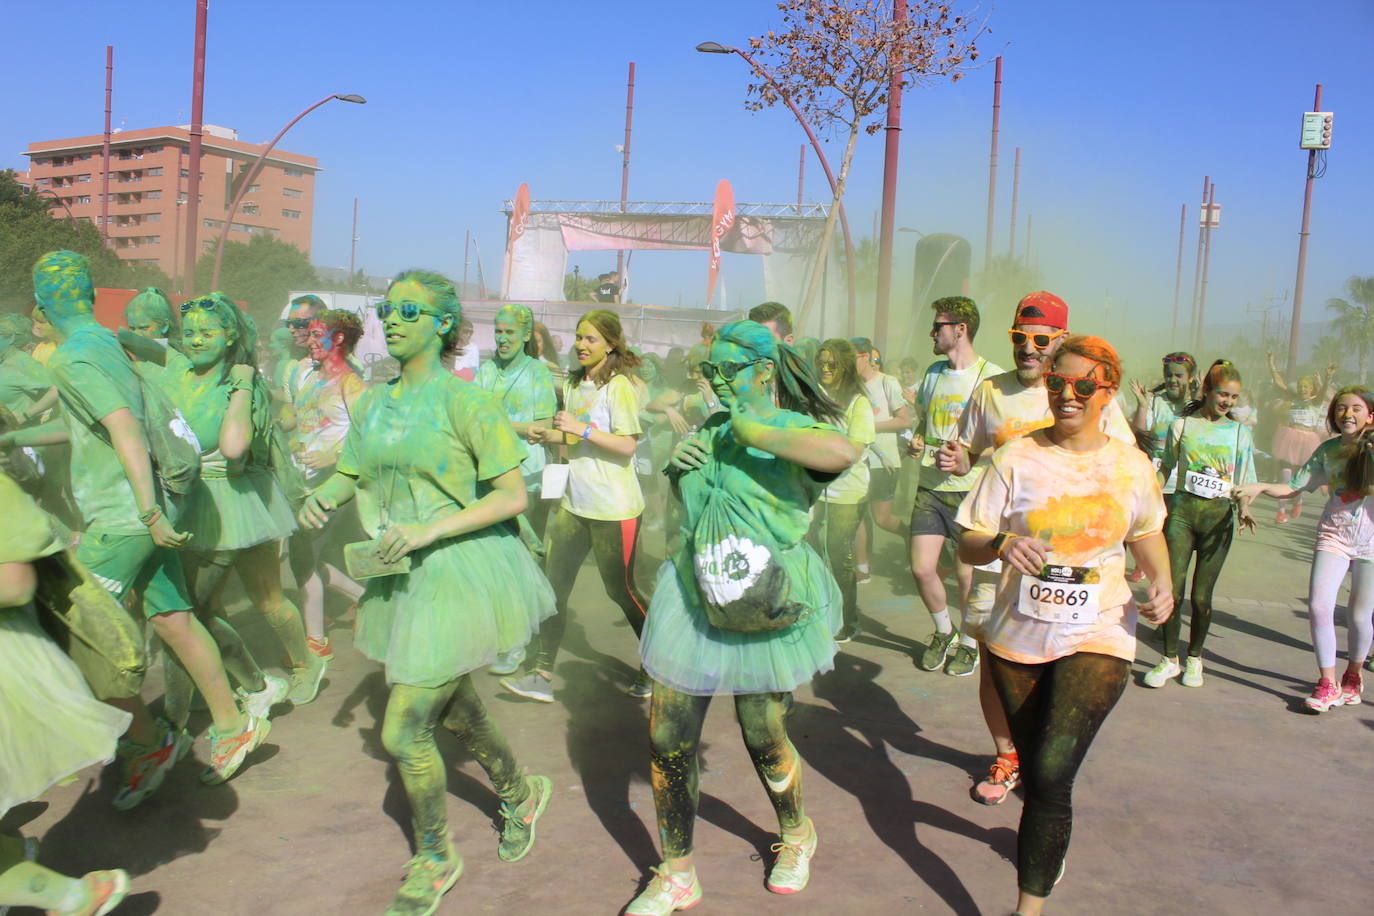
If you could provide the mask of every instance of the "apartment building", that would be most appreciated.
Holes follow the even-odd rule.
[[[128,130],[115,133],[111,139],[107,238],[119,257],[156,266],[175,278],[181,271],[186,233],[193,230],[184,225],[189,173],[189,130],[187,126]],[[245,242],[252,234],[265,233],[293,244],[308,257],[311,247],[315,174],[320,170],[314,157],[274,149],[244,196],[232,221],[228,240]],[[34,190],[59,199],[66,206],[52,208],[54,218],[72,217],[101,225],[102,135],[30,143],[26,154],[30,160],[28,175]],[[228,217],[228,205],[263,145],[240,142],[233,129],[204,125],[196,234],[198,251],[213,250]]]

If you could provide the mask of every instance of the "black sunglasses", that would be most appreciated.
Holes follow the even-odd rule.
[[[733,381],[741,370],[765,360],[761,358],[745,362],[725,362],[718,365],[704,360],[697,367],[705,379],[709,382],[713,380],[717,374],[727,382]]]
[[[1085,400],[1091,397],[1101,388],[1109,387],[1107,384],[1091,377],[1079,376],[1067,376],[1054,372],[1047,372],[1044,377],[1045,387],[1051,393],[1057,394],[1062,393],[1071,383],[1074,394],[1079,398]]]
[[[312,319],[283,319],[283,326],[293,329],[304,330],[308,328],[311,323]]]
[[[179,310],[183,315],[195,308],[199,308],[206,311],[215,311],[215,304],[213,300],[209,298],[199,298],[182,301],[179,306]]]
[[[385,321],[394,310],[398,313],[401,319],[407,322],[416,322],[421,314],[426,314],[436,318],[444,317],[443,313],[426,307],[418,303],[407,301],[395,304],[386,299],[376,304],[375,308],[378,319]]]

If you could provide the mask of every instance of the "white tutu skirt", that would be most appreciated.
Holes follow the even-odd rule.
[[[95,699],[75,664],[69,659],[39,625],[31,607],[0,609],[0,813],[42,795],[48,788],[89,766],[110,761],[114,757],[117,740],[128,727],[131,716]]]

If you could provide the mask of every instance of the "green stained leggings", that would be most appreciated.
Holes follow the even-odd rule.
[[[1182,605],[1187,570],[1195,552],[1197,556],[1191,590],[1191,623],[1188,656],[1200,657],[1211,621],[1213,591],[1231,546],[1234,531],[1231,500],[1223,498],[1207,499],[1183,491],[1168,496],[1168,517],[1164,527],[1172,574],[1172,587],[1176,605]],[[1177,609],[1163,625],[1164,656],[1177,659],[1182,621]]]
[[[687,695],[655,682],[650,714],[651,778],[664,860],[684,857],[692,853],[694,825],[699,800],[699,767],[698,748],[703,724],[711,697]],[[805,822],[802,799],[801,760],[787,736],[784,718],[784,693],[736,695],[736,712],[746,748],[775,810],[782,831],[797,832]]]
[[[1007,716],[1016,749],[1026,796],[1018,832],[1017,872],[1021,891],[1047,898],[1061,870],[1069,844],[1072,825],[1072,791],[1074,779],[1099,728],[1124,692],[1130,674],[1128,661],[1095,653],[1077,653],[1042,664],[1023,664],[1005,660],[990,651],[983,655]]]
[[[848,627],[857,626],[857,593],[855,559],[855,536],[865,507],[865,503],[843,504],[821,501],[817,503],[808,537],[814,547],[826,557],[841,594],[843,603],[843,624]]]
[[[85,901],[87,892],[81,878],[71,878],[34,863],[25,861],[23,840],[17,836],[0,835],[0,909],[12,906],[23,906],[46,910],[70,910]]]
[[[447,769],[434,739],[435,726],[441,722],[486,771],[498,796],[512,808],[524,802],[529,792],[522,773],[503,734],[488,715],[468,675],[464,675],[435,688],[394,684],[386,709],[382,733],[382,745],[396,761],[412,809],[416,852],[437,859],[447,858]]]

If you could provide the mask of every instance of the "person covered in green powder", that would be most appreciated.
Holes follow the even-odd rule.
[[[637,638],[642,631],[647,605],[633,581],[644,502],[633,459],[641,434],[642,384],[631,375],[641,362],[626,343],[618,315],[605,309],[585,313],[577,324],[574,352],[578,364],[564,385],[565,409],[556,413],[551,426],[531,424],[526,435],[530,444],[567,445],[569,453],[567,487],[558,509],[547,525],[545,570],[557,598],[557,613],[541,626],[538,653],[527,675],[502,678],[501,685],[517,695],[541,702],[553,703],[552,676],[568,617],[568,600],[585,557],[592,551],[608,596],[619,606]],[[627,690],[632,697],[648,697],[649,684],[642,670]]]
[[[34,408],[53,388],[52,380],[46,369],[22,349],[31,339],[31,322],[21,315],[13,313],[0,314],[0,405],[11,411],[19,423],[24,423],[40,411]]]
[[[693,831],[698,799],[700,733],[712,695],[733,695],[744,742],[778,818],[781,836],[766,884],[773,893],[793,894],[806,888],[818,833],[803,809],[800,758],[787,736],[784,716],[787,697],[796,686],[832,668],[842,611],[839,590],[824,561],[805,541],[811,508],[825,488],[860,458],[861,450],[836,425],[844,423],[844,410],[827,395],[799,355],[755,321],[739,321],[719,328],[702,368],[725,410],[675,448],[668,473],[685,506],[682,546],[661,566],[641,648],[644,667],[654,680],[650,713],[651,774],[663,860],[646,888],[625,910],[631,916],[661,916],[695,905],[703,894],[693,866]],[[746,632],[712,625],[698,563],[717,544],[699,523],[724,502],[736,520],[731,536],[771,540],[778,546],[773,558],[787,577],[787,607],[767,608],[765,614],[795,613],[796,620],[779,628]]]
[[[386,912],[390,916],[428,916],[462,873],[463,865],[449,836],[446,816],[447,769],[435,744],[434,729],[440,722],[453,733],[489,775],[503,806],[498,856],[507,862],[523,858],[534,843],[536,822],[546,807],[553,787],[548,777],[526,775],[478,696],[469,674],[529,641],[540,621],[553,613],[553,591],[508,522],[523,512],[528,500],[519,467],[528,455],[495,397],[450,373],[441,360],[454,350],[461,309],[452,281],[438,274],[413,269],[397,276],[377,309],[389,354],[401,364],[400,377],[363,393],[332,478],[308,497],[300,513],[301,524],[319,529],[340,506],[357,496],[363,523],[376,539],[356,546],[376,569],[358,606],[355,645],[366,656],[383,664],[391,690],[382,727],[382,744],[395,759],[412,809],[416,853],[407,866],[407,877]]]
[[[1181,615],[1175,614],[1163,624],[1164,658],[1144,677],[1144,685],[1158,689],[1177,676],[1184,687],[1203,686],[1203,648],[1211,620],[1213,590],[1229,552],[1236,523],[1253,531],[1256,523],[1245,504],[1237,504],[1230,496],[1235,485],[1256,483],[1252,438],[1249,428],[1229,416],[1241,390],[1241,376],[1233,363],[1218,359],[1203,377],[1200,397],[1191,402],[1170,426],[1159,471],[1161,483],[1173,479],[1174,487],[1165,489],[1168,518],[1163,530],[1169,549],[1174,600],[1182,601],[1190,562],[1197,556],[1190,595],[1191,623],[1186,667],[1180,667],[1178,655]]]
[[[124,313],[125,324],[134,334],[157,343],[166,351],[163,362],[166,368],[179,372],[190,367],[186,357],[182,352],[171,304],[164,293],[156,287],[148,287],[135,296],[126,306]],[[136,365],[140,372],[160,372],[160,368],[148,369],[156,363],[141,361]]]
[[[141,596],[143,612],[164,645],[177,656],[206,700],[213,722],[210,732],[211,762],[201,778],[211,784],[228,780],[269,732],[268,721],[241,711],[231,690],[216,643],[195,615],[177,551],[189,538],[173,526],[174,509],[154,477],[145,427],[145,400],[139,376],[113,334],[99,325],[93,317],[94,290],[87,260],[77,252],[57,251],[40,257],[33,270],[36,301],[62,342],[47,364],[59,392],[63,420],[72,445],[72,489],[87,526],[77,556],[100,582],[120,601],[136,586]],[[190,742],[167,722],[155,722],[137,691],[122,686],[97,689],[97,695],[134,716],[120,752],[125,772],[113,804],[122,810],[136,806],[161,783],[167,771],[187,750]],[[61,441],[64,432],[41,428],[23,431],[35,440]]]
[[[182,346],[189,362],[185,369],[167,368],[158,383],[186,419],[202,446],[200,480],[185,500],[179,526],[190,535],[182,560],[197,613],[217,643],[250,712],[264,718],[273,704],[288,699],[301,706],[315,700],[327,663],[308,652],[300,610],[283,594],[280,569],[280,543],[296,529],[292,510],[270,466],[271,407],[267,388],[253,364],[257,333],[251,318],[221,293],[182,301]],[[224,615],[220,599],[231,570],[236,572],[252,605],[264,615],[286,652],[290,667],[290,684],[263,672]],[[190,685],[174,658],[168,658],[167,714],[175,726],[184,726],[189,711]]]
[[[1178,350],[1162,357],[1163,381],[1148,390],[1138,381],[1132,381],[1131,387],[1136,400],[1136,407],[1131,420],[1132,428],[1145,439],[1146,450],[1157,470],[1161,467],[1165,445],[1170,427],[1197,395],[1198,384],[1196,363],[1192,355]]]
[[[811,528],[812,543],[821,543],[843,598],[843,625],[837,637],[838,642],[849,642],[859,632],[854,544],[869,486],[869,468],[865,461],[855,463],[825,489],[818,501]],[[857,373],[857,359],[853,343],[836,337],[821,343],[816,359],[817,374],[828,396],[844,407],[843,431],[861,454],[875,439],[873,411]]]
[[[43,512],[6,476],[0,473],[0,516],[6,521],[0,532],[0,775],[0,817],[15,806],[40,798],[47,789],[92,764],[113,759],[118,739],[130,723],[130,715],[95,699],[77,666],[44,631],[30,603],[39,582],[33,561],[61,549]],[[71,878],[35,863],[38,841],[0,833],[0,914],[12,906],[36,907],[58,916],[96,916],[113,910],[128,892],[129,878],[123,870],[93,871],[80,878]]]
[[[29,355],[25,348],[33,341],[33,322],[19,313],[0,314],[0,408],[9,411],[9,417],[0,412],[0,435],[40,423],[52,415],[57,403],[57,392],[47,368]],[[21,478],[17,482],[39,501],[42,507],[69,527],[80,528],[81,521],[70,491],[70,447],[63,443],[50,445],[40,450],[26,447],[20,455],[6,456],[3,464]]]

